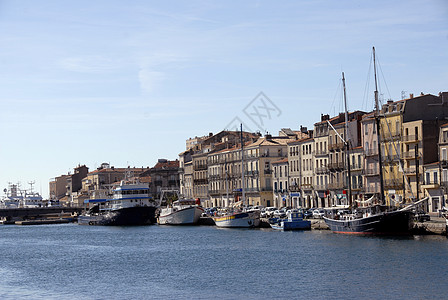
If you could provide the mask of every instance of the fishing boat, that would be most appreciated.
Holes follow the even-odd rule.
[[[200,202],[196,201],[193,199],[180,199],[175,201],[170,206],[161,209],[160,214],[158,218],[158,223],[161,225],[190,225],[197,224],[199,220],[201,215],[205,210],[200,206]]]
[[[121,181],[120,185],[113,189],[113,198],[97,199],[87,199],[83,203],[94,206],[78,216],[78,224],[83,225],[114,225],[118,226],[135,225],[146,225],[156,223],[156,211],[159,207],[159,202],[152,199],[149,194],[149,185],[137,182],[129,182]]]
[[[351,209],[348,214],[338,215],[335,211],[323,217],[330,230],[336,233],[351,234],[367,235],[371,234],[376,235],[403,235],[410,234],[413,227],[413,214],[411,210],[414,205],[411,205],[403,209],[399,209],[395,206],[390,206],[385,204],[382,170],[382,160],[380,140],[380,125],[379,116],[378,89],[376,73],[375,54],[375,48],[373,48],[373,55],[375,78],[375,120],[378,137],[377,141],[380,182],[380,198],[381,204],[374,205],[370,203],[368,206],[360,208],[353,208],[351,201],[351,180],[348,180],[348,201]],[[345,110],[345,137],[348,138],[348,123],[344,73],[342,73],[344,94]],[[345,145],[347,160],[347,166],[348,178],[350,178],[349,142],[338,135]],[[329,122],[329,126],[334,130],[333,126]]]
[[[274,218],[272,221],[270,218],[270,224],[271,228],[278,230],[290,231],[293,230],[304,230],[311,229],[311,221],[303,219],[303,212],[299,211],[291,211],[287,213],[287,217],[286,219],[282,219]]]
[[[220,214],[218,213],[213,219],[217,227],[232,228],[250,228],[259,227],[260,223],[260,215],[259,211],[248,211],[228,210],[227,212]]]
[[[246,210],[240,206],[234,203],[233,207],[228,208],[225,210],[216,213],[213,219],[217,227],[232,228],[250,228],[259,227],[260,223],[260,210]],[[242,184],[242,197],[241,204],[245,204],[245,194],[244,161],[244,145],[242,129],[242,123],[241,125],[241,132],[240,136],[241,140],[241,154],[242,176],[241,180]],[[227,194],[227,199],[229,198]],[[227,175],[226,180],[227,182]]]

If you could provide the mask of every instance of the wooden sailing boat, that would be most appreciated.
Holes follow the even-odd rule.
[[[246,211],[242,209],[234,207],[229,207],[226,212],[217,215],[213,217],[214,220],[217,227],[234,228],[248,228],[259,227],[260,223],[260,216],[259,211]],[[241,167],[242,179],[242,203],[247,206],[245,195],[244,165],[244,144],[242,128],[242,123],[241,125],[241,161],[242,169]]]
[[[375,48],[373,48],[373,54],[375,78],[375,120],[378,136],[378,141],[377,145],[379,154],[380,186],[381,190],[380,195],[381,205],[372,205],[365,207],[353,209],[351,204],[350,169],[350,162],[347,158],[347,168],[349,175],[348,180],[349,194],[348,192],[350,206],[352,208],[350,213],[342,215],[341,216],[335,213],[324,217],[325,222],[333,232],[337,233],[366,235],[371,234],[377,235],[384,234],[382,235],[410,234],[413,227],[413,213],[409,210],[413,207],[407,207],[403,209],[398,209],[395,207],[390,207],[385,204],[383,180],[382,175],[381,151],[379,110],[375,55]],[[343,73],[344,93],[344,97],[346,113],[346,127],[348,122],[345,89],[345,81]],[[346,143],[347,147],[348,152],[348,143]]]

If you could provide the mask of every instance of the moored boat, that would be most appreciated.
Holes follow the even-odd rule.
[[[311,221],[303,219],[303,212],[294,211],[292,212],[288,212],[287,214],[287,218],[285,219],[278,219],[270,220],[270,224],[271,228],[279,230],[289,231],[292,230],[304,230],[311,229]]]
[[[336,233],[367,235],[403,235],[410,234],[413,228],[413,213],[409,210],[389,210],[389,207],[377,205],[370,207],[358,209],[351,213],[343,215],[332,214],[331,216],[325,216],[323,217],[330,230]]]
[[[260,212],[255,210],[251,211],[230,211],[214,216],[213,219],[217,227],[234,228],[250,228],[259,227],[260,223]]]
[[[385,201],[383,180],[382,155],[380,129],[379,112],[378,89],[376,77],[375,49],[373,47],[373,56],[375,79],[375,113],[374,115],[375,119],[376,131],[378,135],[377,141],[378,161],[380,192],[378,196],[381,205],[372,205],[370,202],[367,206],[360,208],[354,208],[352,204],[351,193],[350,156],[348,119],[348,115],[346,98],[344,73],[342,73],[342,78],[344,94],[345,114],[345,129],[344,133],[345,139],[338,134],[338,136],[344,144],[347,159],[346,166],[348,181],[348,201],[350,209],[349,213],[341,215],[334,212],[323,217],[330,230],[336,233],[353,234],[359,234],[363,235],[370,234],[387,235],[391,234],[395,235],[399,234],[402,235],[411,234],[413,227],[413,214],[410,208],[417,203],[400,210],[398,206],[386,205]],[[329,123],[330,127],[335,130],[333,126]]]
[[[87,204],[95,205],[78,217],[78,224],[83,225],[116,225],[120,226],[133,225],[146,225],[156,223],[156,211],[159,206],[159,202],[152,199],[149,195],[149,185],[141,183],[125,183],[122,181],[119,186],[114,189],[113,197],[109,199],[91,199],[83,201]]]
[[[197,224],[201,215],[205,211],[195,200],[191,199],[180,199],[173,202],[171,206],[161,209],[160,214],[158,218],[158,223],[161,225],[190,225]]]

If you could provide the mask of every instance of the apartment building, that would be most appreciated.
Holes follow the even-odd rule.
[[[289,168],[288,159],[287,157],[280,160],[272,162],[273,174],[272,173],[273,187],[273,206],[280,208],[281,207],[294,207],[292,200],[289,194],[288,188],[289,176]]]
[[[353,199],[353,192],[350,200],[349,197],[350,190],[348,184],[348,161],[349,155],[353,150],[361,146],[361,118],[367,113],[360,111],[356,111],[348,114],[348,122],[346,126],[344,113],[336,117],[340,122],[335,124],[329,132],[329,152],[330,152],[328,165],[329,173],[329,182],[328,186],[330,191],[331,199],[330,199],[332,206],[337,205],[349,205]],[[347,146],[348,145],[349,150],[347,153]],[[361,193],[356,193],[360,195]]]
[[[419,197],[420,190],[417,185],[422,179],[419,175],[422,171],[421,166],[434,160],[434,150],[438,148],[435,145],[430,147],[430,140],[434,140],[434,126],[426,121],[443,121],[448,114],[448,93],[444,92],[437,96],[429,94],[425,94],[415,97],[411,94],[409,99],[394,102],[390,101],[383,105],[380,112],[380,131],[381,149],[383,157],[383,174],[386,202],[390,204],[409,202]],[[428,138],[426,142],[423,142],[424,131],[428,131]],[[408,122],[423,121],[420,123],[410,123]],[[424,146],[424,143],[429,146]]]
[[[364,181],[363,185],[365,197],[369,198],[375,196],[380,200],[381,189],[379,165],[378,137],[377,130],[377,126],[374,113],[370,113],[363,116],[361,122],[361,132],[362,142],[364,154]]]

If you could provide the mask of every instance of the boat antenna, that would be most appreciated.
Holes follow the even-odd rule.
[[[350,208],[352,205],[352,199],[351,180],[350,159],[350,145],[349,143],[350,141],[348,123],[349,122],[348,117],[347,101],[346,96],[346,92],[345,79],[344,72],[342,72],[342,79],[344,96],[345,116],[345,146],[346,150],[347,170],[347,174],[348,194],[347,194],[349,206]]]
[[[244,144],[243,137],[242,122],[240,125],[241,143],[241,162],[242,166],[241,170],[242,174],[242,200],[243,204],[246,204],[245,193],[245,187],[244,168]]]
[[[380,198],[381,202],[383,205],[385,204],[384,191],[383,175],[382,168],[382,163],[381,142],[380,128],[379,111],[378,90],[377,78],[376,65],[375,51],[375,47],[373,47],[373,56],[374,68],[375,90],[374,94],[375,102],[375,120],[377,132],[377,137],[378,157],[379,165],[380,187]]]

